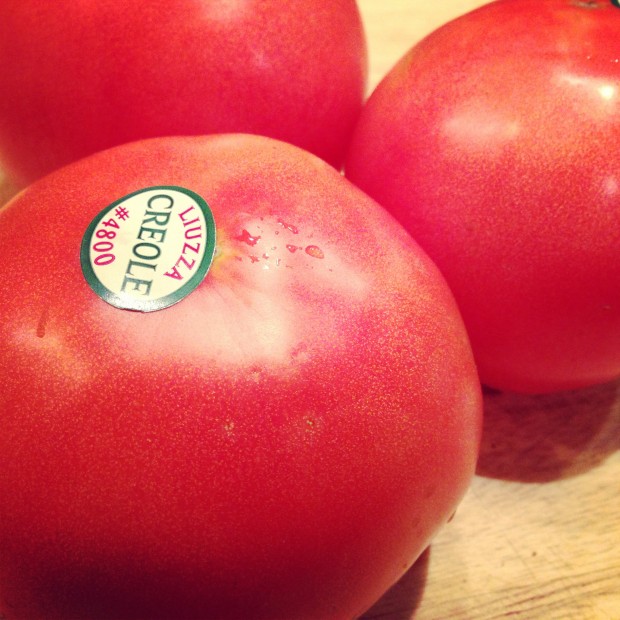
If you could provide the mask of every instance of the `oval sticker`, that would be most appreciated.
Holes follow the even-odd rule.
[[[146,312],[160,310],[179,302],[193,291],[205,277],[210,267],[215,250],[215,222],[210,208],[202,197],[186,188],[174,186],[156,186],[138,190],[115,201],[96,216],[84,234],[81,247],[81,264],[83,273],[91,289],[106,302],[118,308]]]

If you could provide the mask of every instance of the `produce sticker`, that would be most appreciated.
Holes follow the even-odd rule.
[[[80,254],[82,270],[87,282],[94,292],[106,302],[118,308],[144,312],[160,310],[180,301],[196,289],[209,270],[215,250],[215,222],[210,208],[203,198],[191,190],[176,186],[156,186],[138,190],[115,201],[98,214],[88,227],[83,237]]]

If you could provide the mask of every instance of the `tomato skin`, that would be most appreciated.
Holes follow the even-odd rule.
[[[620,10],[607,0],[592,2],[510,0],[492,3],[446,24],[410,50],[372,94],[356,129],[346,164],[347,177],[380,202],[405,226],[441,269],[451,287],[464,316],[483,383],[501,389],[534,393],[570,389],[611,380],[620,375],[620,154],[620,63],[617,43],[620,30]]]
[[[411,564],[457,506],[473,475],[480,437],[481,394],[470,346],[452,295],[434,265],[393,218],[323,161],[290,145],[254,135],[155,139],[110,149],[60,170],[30,186],[0,211],[0,278],[9,284],[0,288],[0,472],[0,609],[9,620],[181,618],[335,620],[362,614]],[[89,287],[80,270],[79,248],[84,231],[97,213],[121,196],[154,184],[187,187],[206,198],[217,225],[217,253],[210,271],[196,290],[173,307],[151,313],[120,310],[104,302]]]
[[[292,142],[340,167],[353,126],[362,105],[367,79],[367,49],[360,16],[355,0],[301,0],[291,4],[273,0],[247,0],[227,3],[220,0],[152,0],[127,4],[115,0],[63,1],[43,3],[38,0],[8,1],[0,5],[0,162],[17,185],[24,186],[52,170],[81,157],[124,142],[159,136],[235,132],[257,133]]]

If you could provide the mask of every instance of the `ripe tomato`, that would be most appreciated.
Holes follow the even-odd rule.
[[[72,1],[4,0],[0,8],[0,162],[21,187],[55,168],[81,157],[127,141],[164,135],[187,135],[239,131],[269,135],[305,147],[340,168],[350,134],[363,102],[367,68],[366,44],[356,0],[298,0],[288,3],[277,0],[156,0],[124,2],[113,0]]]
[[[573,388],[610,380],[620,375],[620,103],[620,9],[611,0],[511,0],[491,3],[443,26],[411,49],[376,89],[360,119],[346,165],[348,177],[385,206],[404,224],[443,272],[461,308],[483,382],[500,389],[540,392]]]
[[[256,135],[154,139],[117,147],[58,170],[26,189],[0,211],[0,411],[0,611],[10,620],[189,618],[342,620],[363,612],[409,567],[459,503],[474,471],[480,432],[481,404],[479,384],[464,326],[450,292],[435,266],[390,215],[323,161],[293,146]]]

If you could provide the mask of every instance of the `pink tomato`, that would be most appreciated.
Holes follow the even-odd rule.
[[[22,186],[62,165],[105,148],[132,140],[165,135],[188,135],[234,131],[265,134],[305,147],[339,168],[364,95],[367,67],[366,44],[356,0],[294,0],[157,0],[122,2],[115,0],[72,1],[4,0],[0,6],[0,162],[15,181]]]
[[[481,423],[480,387],[465,329],[450,291],[434,265],[392,217],[325,162],[291,145],[255,135],[152,139],[115,148],[74,163],[31,185],[0,211],[0,518],[0,612],[9,620],[189,619],[340,620],[359,615],[406,571],[453,512],[467,488],[476,463]]]
[[[483,382],[500,389],[539,392],[569,389],[611,380],[620,375],[620,29],[620,8],[610,0],[503,0],[486,5],[441,27],[413,48],[386,77],[371,97],[356,129],[346,167],[348,177],[392,212],[436,262],[452,289],[463,315]]]

